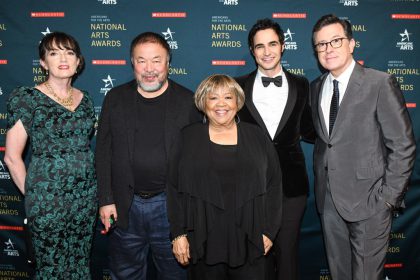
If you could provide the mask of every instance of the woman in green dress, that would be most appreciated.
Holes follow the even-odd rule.
[[[94,158],[90,146],[90,140],[94,131],[95,117],[92,99],[87,92],[74,88],[71,83],[84,66],[84,60],[77,42],[73,37],[61,32],[55,32],[45,36],[39,46],[40,63],[47,76],[46,81],[34,87],[19,87],[12,92],[7,103],[8,117],[8,129],[6,137],[6,150],[4,159],[9,169],[14,182],[25,197],[25,208],[34,247],[36,263],[36,279],[90,279],[89,260],[97,208],[96,197],[96,180],[94,170]],[[31,145],[31,160],[27,171],[22,156],[29,138]]]

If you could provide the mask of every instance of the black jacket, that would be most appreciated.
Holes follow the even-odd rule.
[[[295,75],[290,73],[284,69],[289,88],[289,92],[287,102],[281,119],[274,138],[272,141],[278,154],[283,172],[283,192],[286,197],[293,197],[307,194],[309,190],[309,185],[304,156],[300,143],[302,138],[307,141],[313,142],[316,136],[313,125],[311,114],[311,110],[308,104],[309,92],[309,84],[306,78]],[[245,105],[238,114],[241,120],[256,124],[264,130],[269,137],[269,134],[264,123],[253,102],[253,88],[257,70],[249,74],[236,78],[237,81],[244,91],[246,96]]]
[[[136,104],[137,82],[135,80],[119,86],[109,91],[104,100],[100,117],[98,131],[96,141],[96,168],[98,183],[98,192],[99,206],[103,206],[111,204],[116,204],[118,216],[118,226],[125,229],[128,225],[128,213],[134,194],[134,179],[132,170],[135,142],[136,113]],[[200,119],[200,115],[193,104],[193,95],[191,91],[174,82],[169,79],[168,95],[165,113],[165,150],[168,158],[171,149],[182,128],[187,125]]]
[[[207,233],[211,230],[220,210],[225,208],[221,192],[221,188],[216,171],[211,167],[210,143],[208,125],[197,123],[183,129],[179,144],[175,154],[171,158],[167,191],[168,215],[171,227],[172,238],[187,233],[190,246],[190,252],[194,263],[203,255],[203,245],[207,238]],[[235,195],[236,201],[236,225],[248,235],[248,259],[252,260],[262,255],[264,251],[262,239],[263,233],[273,241],[281,224],[282,204],[281,171],[278,158],[270,141],[264,134],[259,127],[241,121],[238,125],[238,142],[236,176],[236,186],[238,190]]]

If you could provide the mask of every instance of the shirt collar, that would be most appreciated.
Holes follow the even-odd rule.
[[[347,84],[350,79],[350,77],[356,64],[354,58],[351,63],[341,75],[337,77],[334,77],[330,72],[328,76],[329,78],[329,82],[330,80],[331,84],[334,79],[339,81],[339,83],[346,84]]]

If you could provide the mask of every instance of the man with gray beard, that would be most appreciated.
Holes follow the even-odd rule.
[[[192,92],[168,78],[169,65],[171,56],[169,45],[161,35],[146,31],[132,40],[130,52],[135,79],[111,90],[105,98],[99,122],[96,146],[96,168],[98,180],[98,196],[100,209],[99,213],[106,232],[110,232],[109,256],[112,279],[146,279],[148,254],[150,249],[159,279],[186,279],[186,271],[178,265],[173,255],[166,209],[166,196],[165,191],[167,162],[174,142],[178,136],[181,128],[200,119],[200,115],[193,104]]]

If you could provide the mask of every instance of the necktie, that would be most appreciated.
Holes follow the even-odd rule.
[[[282,76],[278,76],[274,78],[266,77],[261,77],[262,81],[264,87],[268,87],[271,82],[273,82],[275,86],[280,87],[282,86]]]
[[[333,82],[333,94],[330,106],[329,128],[329,135],[331,135],[334,125],[338,113],[339,105],[339,94],[338,81],[334,79]]]

